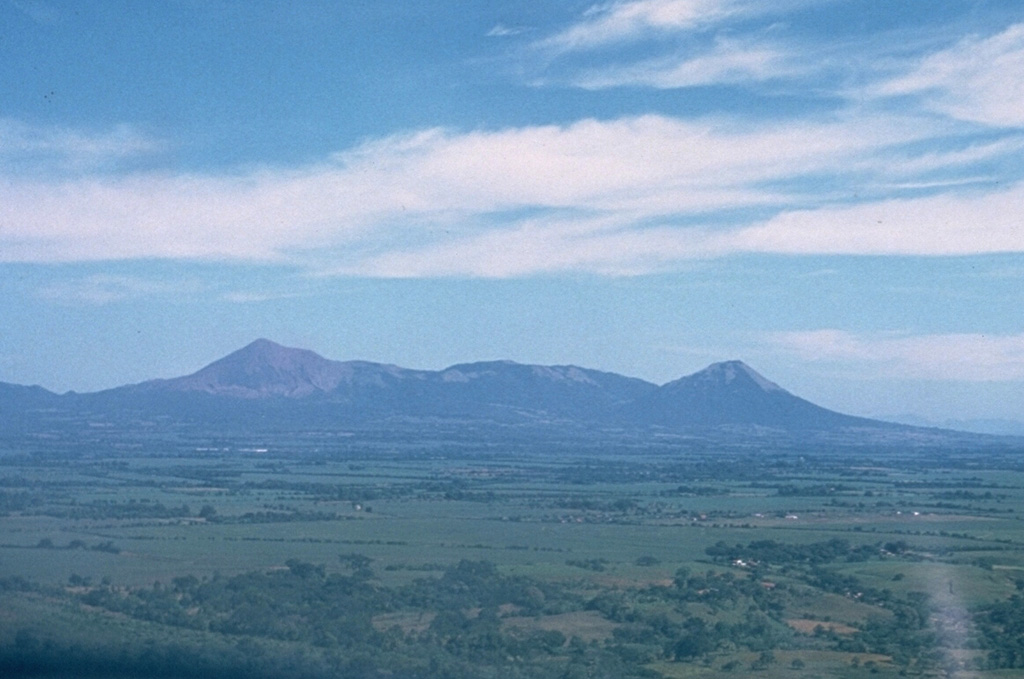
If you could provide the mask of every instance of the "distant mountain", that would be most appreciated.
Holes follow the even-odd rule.
[[[0,417],[3,413],[13,410],[20,409],[45,407],[54,405],[61,399],[58,395],[39,386],[25,386],[0,382]]]
[[[0,382],[0,433],[21,431],[25,426],[30,426],[33,421],[38,419],[42,413],[60,408],[63,402],[62,397],[39,386],[25,386]]]
[[[106,391],[106,399],[181,405],[181,397],[189,394],[203,398],[209,408],[211,396],[221,403],[237,400],[289,402],[289,411],[302,404],[345,418],[352,416],[400,416],[512,420],[521,419],[545,420],[584,417],[611,408],[656,388],[643,380],[571,366],[536,366],[500,361],[455,365],[440,371],[410,370],[391,365],[360,361],[341,362],[329,360],[311,351],[285,347],[262,338],[188,376],[147,382]]]
[[[627,420],[636,423],[674,427],[716,427],[728,425],[742,425],[804,430],[820,430],[849,427],[891,426],[877,421],[845,415],[823,408],[792,394],[765,378],[741,361],[734,360],[714,364],[698,372],[669,383],[625,406],[622,412]]]
[[[976,419],[948,419],[939,421],[930,419],[913,414],[901,414],[883,417],[884,420],[917,427],[939,428],[997,436],[1024,436],[1024,422],[1017,420],[996,418]]]
[[[439,416],[482,416],[500,419],[593,419],[656,388],[653,384],[634,378],[572,366],[548,366],[526,365],[508,361],[496,361],[455,365],[438,372],[422,373],[420,379],[403,383],[399,408],[413,414],[429,414]]]
[[[170,379],[149,381],[127,388],[136,392],[199,392],[215,396],[249,399],[260,399],[273,397],[302,398],[327,395],[344,388],[372,386],[382,388],[413,373],[395,366],[358,361],[342,362],[329,360],[309,350],[288,348],[265,339],[259,339],[188,376]]]
[[[391,426],[400,422],[498,423],[597,428],[605,427],[630,428],[770,430],[789,432],[864,430],[894,431],[902,426],[837,413],[801,399],[765,378],[741,361],[722,362],[659,387],[643,380],[574,366],[541,366],[499,361],[459,364],[436,372],[361,361],[335,362],[308,350],[288,348],[262,338],[187,376],[153,380],[94,393],[57,395],[37,387],[0,384],[0,422],[25,422],[32,412],[58,413],[53,421],[73,421],[77,418],[119,420],[162,418],[167,421],[243,424],[247,427]]]

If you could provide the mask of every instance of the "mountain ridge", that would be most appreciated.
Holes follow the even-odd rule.
[[[0,384],[0,417],[34,408],[61,408],[116,415],[131,413],[168,416],[186,420],[253,419],[255,413],[262,422],[300,420],[315,414],[319,422],[354,423],[383,422],[404,418],[470,422],[667,429],[671,430],[731,427],[764,428],[788,431],[863,429],[887,430],[906,426],[842,414],[814,404],[790,393],[740,360],[723,361],[659,386],[641,379],[570,365],[542,366],[503,360],[456,364],[440,370],[417,370],[366,361],[334,361],[307,349],[289,348],[266,339],[259,339],[189,374],[176,378],[150,380],[93,393],[57,395],[40,388]]]

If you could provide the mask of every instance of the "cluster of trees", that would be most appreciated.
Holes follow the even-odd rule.
[[[810,485],[780,484],[776,486],[777,494],[783,497],[823,497],[853,492],[859,489],[843,484],[820,484]],[[760,484],[751,484],[755,487]]]
[[[113,519],[117,520],[136,519],[162,519],[183,518],[193,516],[190,508],[185,504],[169,507],[159,502],[132,500],[126,502],[96,501],[88,503],[49,506],[39,511],[44,515],[64,519]]]
[[[19,512],[43,505],[43,498],[40,494],[21,490],[14,490],[0,489],[0,516],[5,516],[12,512]]]
[[[66,549],[70,550],[83,549],[87,549],[114,554],[118,554],[121,550],[111,541],[105,541],[95,544],[90,547],[86,542],[80,539],[71,540],[65,547],[61,548],[56,545],[50,538],[43,538],[37,543],[36,548],[41,549]]]
[[[733,562],[742,560],[746,563],[776,566],[799,565],[818,565],[831,563],[841,559],[848,561],[863,561],[881,554],[882,544],[852,546],[848,540],[836,538],[825,541],[804,544],[784,543],[773,540],[757,540],[744,545],[728,545],[722,540],[704,550],[706,554],[717,561]]]
[[[1016,593],[1007,601],[999,603],[976,615],[975,622],[980,639],[979,644],[987,650],[987,668],[1010,668],[1017,669],[1024,668],[1024,597]],[[1017,585],[1018,589],[1024,589],[1024,582],[1018,581]]]
[[[438,577],[422,578],[400,587],[384,587],[374,579],[371,560],[359,553],[341,555],[344,572],[329,573],[324,566],[291,559],[283,569],[201,579],[191,576],[176,577],[169,584],[135,588],[115,587],[108,580],[94,587],[80,581],[74,595],[84,604],[137,620],[219,639],[219,643],[247,647],[286,677],[293,666],[300,675],[316,676],[316,668],[334,671],[338,676],[473,677],[497,676],[548,679],[571,677],[653,677],[643,666],[655,660],[691,661],[741,649],[764,652],[789,643],[794,634],[781,621],[780,594],[743,575],[711,572],[693,575],[680,570],[673,586],[646,587],[641,590],[605,590],[589,597],[568,585],[504,574],[491,562],[465,560],[446,568]],[[504,617],[513,613],[518,619],[592,610],[614,624],[611,636],[603,643],[587,642],[539,625],[505,625]],[[7,662],[29,663],[30,650],[53,652],[61,642],[36,640],[8,650]],[[705,607],[745,610],[734,622],[710,621],[689,611],[694,601]],[[381,614],[414,614],[430,622],[412,629],[380,624]],[[100,665],[116,655],[146,665],[124,648],[103,650],[91,661]],[[303,648],[306,659],[285,662],[279,655],[286,648]],[[186,662],[199,667],[207,661],[194,658]],[[352,674],[355,660],[359,658],[360,673]]]
[[[285,569],[203,579],[187,576],[176,578],[168,585],[126,589],[103,584],[80,595],[82,603],[140,620],[255,644],[267,655],[276,643],[301,644],[340,676],[470,677],[491,676],[500,670],[501,676],[550,678],[570,676],[641,677],[649,674],[637,666],[627,667],[622,659],[604,648],[579,642],[553,630],[506,628],[502,622],[503,611],[511,608],[522,617],[582,607],[582,601],[559,586],[527,578],[503,575],[491,562],[465,560],[444,570],[440,577],[419,579],[403,587],[388,588],[375,583],[369,557],[347,553],[340,558],[349,573],[328,573],[324,566],[296,560],[288,561]],[[376,616],[394,611],[418,611],[431,620],[424,630],[409,631],[375,624]],[[360,658],[361,673],[351,675],[353,658]]]
[[[644,667],[656,661],[705,662],[748,653],[745,669],[762,670],[775,663],[776,651],[814,648],[887,655],[899,667],[925,669],[948,662],[927,596],[873,591],[827,564],[857,553],[844,539],[795,545],[764,540],[732,547],[719,543],[707,551],[717,559],[755,558],[769,563],[802,563],[782,581],[771,582],[755,569],[677,570],[671,584],[591,589],[578,583],[549,581],[505,574],[491,562],[465,560],[402,586],[386,587],[375,579],[372,560],[358,553],[340,555],[340,572],[293,558],[283,568],[201,579],[188,575],[147,587],[119,588],[106,579],[97,586],[79,578],[70,591],[45,591],[25,580],[0,580],[0,591],[32,591],[52,598],[65,597],[136,622],[144,629],[181,630],[150,651],[113,637],[91,646],[27,628],[15,635],[15,644],[0,647],[0,671],[6,676],[30,673],[59,673],[69,658],[102,674],[148,673],[158,660],[179,674],[187,669],[209,676],[304,676],[448,678],[574,679],[578,677],[616,677],[627,679],[653,676]],[[977,613],[973,645],[981,654],[977,664],[990,668],[1024,668],[1024,599],[1019,595]],[[845,633],[800,634],[788,624],[793,601],[813,591],[852,596],[879,607],[880,613]],[[598,616],[609,624],[605,640],[585,642],[565,631],[522,621],[567,614]],[[907,545],[891,544],[893,552]]]

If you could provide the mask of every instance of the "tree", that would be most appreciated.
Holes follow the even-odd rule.
[[[773,652],[769,650],[766,650],[761,652],[757,660],[754,661],[751,665],[751,670],[760,671],[767,669],[770,665],[775,663],[776,659]]]
[[[695,658],[711,652],[716,648],[717,644],[712,634],[708,631],[706,623],[701,618],[691,617],[684,622],[684,635],[673,645],[673,655],[676,660],[682,660]]]

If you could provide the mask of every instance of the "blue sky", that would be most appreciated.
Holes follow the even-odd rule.
[[[719,360],[740,358],[792,391],[829,407],[865,416],[916,413],[932,419],[1024,416],[1024,15],[1016,3],[959,0],[897,3],[860,0],[627,0],[608,2],[250,2],[174,0],[159,3],[0,1],[0,381],[86,391],[190,372],[260,336],[311,349],[333,359],[365,359],[424,369],[495,357],[542,364],[576,364],[665,382]]]

